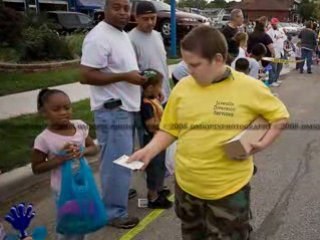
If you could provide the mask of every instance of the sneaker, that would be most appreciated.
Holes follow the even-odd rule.
[[[270,86],[275,87],[279,87],[281,85],[277,82],[272,83]]]
[[[172,207],[173,203],[166,198],[165,196],[161,195],[159,195],[157,199],[153,201],[148,200],[150,201],[148,203],[148,208],[155,209],[168,209]]]
[[[131,229],[138,225],[140,220],[138,218],[132,217],[128,217],[124,218],[117,218],[111,221],[110,221],[109,225],[116,228],[127,229]]]
[[[276,83],[282,84],[284,82],[282,80],[278,80]]]
[[[129,189],[128,199],[130,200],[131,199],[135,198],[137,195],[137,191],[134,189]]]
[[[308,71],[308,74],[312,74],[312,71]]]
[[[166,187],[162,187],[164,188],[158,192],[159,195],[163,195],[165,197],[169,197],[171,194],[171,192],[169,188],[165,186]]]

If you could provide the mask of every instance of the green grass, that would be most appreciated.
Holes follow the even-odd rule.
[[[26,115],[6,120],[0,121],[0,136],[1,134],[0,143],[0,157],[0,171],[5,172],[11,170],[18,167],[23,166],[30,162],[30,155],[35,137],[45,128],[45,120],[37,114],[32,114],[30,115]],[[80,119],[84,121],[90,125],[90,136],[95,138],[95,131],[93,121],[93,115],[90,109],[89,104],[89,100],[84,100],[73,104],[73,119]]]
[[[167,59],[167,64],[170,65],[177,64],[182,60],[179,58],[177,59]]]
[[[12,73],[8,73],[0,72],[0,82],[1,86],[0,91],[0,96],[27,91],[49,87],[71,83],[77,82],[80,78],[80,74],[78,68],[79,67],[72,67],[68,68],[46,72],[28,73],[16,72]],[[168,59],[167,61],[169,65],[178,63],[181,59]]]
[[[0,96],[32,90],[53,86],[71,83],[79,81],[80,75],[77,67],[73,67],[71,68],[61,69],[48,72],[26,73],[19,72],[9,73],[0,72],[0,82],[1,86],[0,91]]]

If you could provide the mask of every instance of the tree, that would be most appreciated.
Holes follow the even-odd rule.
[[[317,4],[312,1],[308,0],[302,0],[299,7],[299,13],[301,16],[303,20],[303,21],[313,19],[311,18],[316,18],[317,13],[316,8],[317,10]]]
[[[209,3],[207,7],[210,8],[226,8],[227,6],[227,2],[224,0],[215,0],[213,1],[212,1]]]
[[[180,0],[178,3],[178,7],[182,8],[186,7],[187,8],[193,8],[204,9],[206,7],[207,3],[207,1],[205,0]]]

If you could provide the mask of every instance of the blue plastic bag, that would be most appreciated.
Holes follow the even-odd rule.
[[[85,158],[81,158],[79,168],[76,172],[72,168],[72,161],[67,161],[62,165],[61,176],[61,190],[60,195],[57,201],[57,207],[58,211],[57,216],[57,232],[64,235],[81,234],[81,235],[96,231],[107,224],[107,216],[105,207],[102,201],[96,185],[92,171]]]

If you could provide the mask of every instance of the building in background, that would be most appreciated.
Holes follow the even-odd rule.
[[[300,2],[299,0],[244,0],[238,5],[244,12],[246,19],[251,21],[256,19],[262,16],[266,16],[270,19],[273,17],[277,17],[281,21],[285,22],[292,21],[299,21],[298,7]]]

